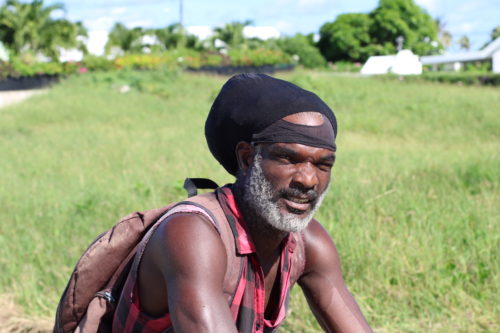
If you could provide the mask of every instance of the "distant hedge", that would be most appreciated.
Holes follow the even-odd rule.
[[[390,77],[398,78],[403,80],[412,82],[415,81],[427,81],[463,85],[473,85],[496,86],[500,86],[500,74],[496,73],[481,73],[459,72],[426,72],[421,75],[400,77],[396,75],[390,75]]]

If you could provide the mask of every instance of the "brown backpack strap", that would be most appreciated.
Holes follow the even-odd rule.
[[[228,297],[229,302],[231,305],[241,274],[243,261],[241,257],[237,255],[235,241],[231,227],[214,191],[189,198],[187,202],[192,202],[200,205],[206,208],[213,216],[214,220],[218,222],[220,235],[226,249],[227,261],[227,268],[224,280],[224,292]]]

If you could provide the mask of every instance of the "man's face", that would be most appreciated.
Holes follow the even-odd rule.
[[[307,146],[300,144],[277,143],[260,145],[244,182],[245,188],[244,201],[254,213],[278,230],[289,232],[299,231],[305,228],[311,219],[326,193],[330,178],[331,171],[335,158],[335,153],[327,149]]]

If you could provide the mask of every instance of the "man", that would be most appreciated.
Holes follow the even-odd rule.
[[[152,233],[131,271],[118,305],[113,324],[113,332],[242,332],[274,332],[284,320],[291,285],[298,282],[322,328],[328,332],[372,332],[342,278],[338,254],[333,242],[321,224],[312,217],[326,194],[335,157],[337,124],[333,112],[319,97],[288,82],[263,75],[242,74],[231,78],[224,86],[214,102],[204,128],[210,150],[225,169],[236,177],[236,183],[217,189],[207,208],[188,204],[178,206],[165,216]],[[216,221],[211,213],[220,208],[225,217]]]

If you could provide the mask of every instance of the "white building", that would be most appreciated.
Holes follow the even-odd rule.
[[[396,55],[376,56],[371,56],[363,66],[361,70],[361,74],[366,75],[372,75],[392,73],[399,75],[418,75],[422,73],[422,63],[419,61],[418,56],[414,55],[411,50],[401,50]]]
[[[500,73],[500,36],[488,45],[488,46],[481,50],[457,54],[453,54],[432,56],[427,56],[421,57],[421,61],[424,65],[428,65],[449,64],[456,70],[462,68],[464,63],[476,61],[483,61],[491,59],[492,63],[492,71],[495,73]]]

